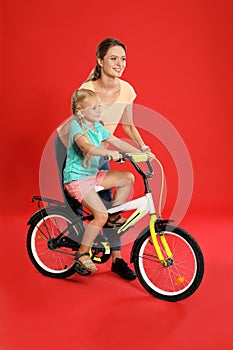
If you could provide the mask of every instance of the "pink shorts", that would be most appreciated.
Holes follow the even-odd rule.
[[[108,170],[100,170],[96,175],[85,178],[80,180],[76,180],[64,185],[65,190],[66,189],[70,196],[74,197],[76,199],[80,202],[84,199],[89,192],[94,189],[95,186],[101,186],[102,183],[104,179],[108,172]]]

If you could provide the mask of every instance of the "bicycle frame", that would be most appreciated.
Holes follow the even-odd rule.
[[[122,226],[121,225],[117,231],[117,234],[121,234],[127,230],[135,224],[143,217],[149,212],[148,201],[147,195],[142,197],[141,197],[112,208],[108,210],[108,214],[113,214],[119,212],[124,212],[136,209],[126,221]]]
[[[151,235],[155,250],[158,256],[159,261],[165,266],[167,266],[167,262],[162,252],[158,242],[157,235],[155,228],[155,224],[158,218],[151,209],[151,207],[154,208],[152,194],[148,192],[145,196],[138,198],[115,207],[108,210],[108,213],[111,214],[119,212],[125,212],[131,210],[136,209],[121,227],[115,233],[121,235],[131,227],[133,226],[139,221],[147,214],[150,213],[150,222],[149,226]],[[165,237],[161,232],[160,234],[160,238],[165,251],[168,258],[172,259],[172,254]]]
[[[167,223],[172,220],[168,220],[164,221],[160,218],[157,218],[152,194],[147,179],[152,177],[154,173],[153,169],[146,155],[128,155],[121,152],[123,159],[129,159],[134,167],[140,174],[143,178],[145,187],[145,196],[138,198],[115,207],[110,208],[107,213],[111,214],[119,212],[123,212],[131,210],[136,209],[126,221],[122,226],[120,226],[116,233],[120,235],[134,225],[143,217],[148,213],[150,213],[150,222],[149,226],[153,244],[159,260],[164,266],[168,266],[169,262],[172,258],[172,254],[165,237],[162,231],[156,232],[156,222],[158,221],[161,223],[165,222]],[[137,162],[146,161],[150,172],[146,174],[142,170],[138,165]],[[165,257],[160,247],[157,236],[159,234],[162,245],[167,256],[167,260]]]

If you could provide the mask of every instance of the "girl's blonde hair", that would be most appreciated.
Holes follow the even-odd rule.
[[[96,93],[94,91],[87,89],[82,88],[75,91],[72,96],[71,103],[72,112],[73,114],[76,118],[82,128],[84,132],[86,137],[88,137],[88,134],[86,129],[83,124],[84,124],[82,109],[86,108],[85,107],[85,101],[89,98],[97,97]]]
[[[78,111],[81,111],[84,107],[84,102],[90,97],[97,97],[96,93],[94,91],[87,89],[82,88],[80,89],[75,90],[72,96],[71,103],[72,113],[76,116]]]

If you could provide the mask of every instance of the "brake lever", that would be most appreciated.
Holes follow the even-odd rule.
[[[149,173],[145,175],[148,176],[146,177],[152,178],[154,174],[154,170],[149,160],[146,161],[147,165],[148,169],[149,169]]]

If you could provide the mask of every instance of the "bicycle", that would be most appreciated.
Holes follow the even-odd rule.
[[[152,178],[155,173],[147,154],[129,154],[121,153],[122,161],[128,160],[142,177],[145,189],[145,195],[120,205],[108,209],[109,214],[126,212],[134,210],[122,226],[109,229],[104,229],[97,237],[90,248],[90,256],[95,263],[105,263],[110,257],[112,243],[133,226],[147,214],[151,215],[149,225],[137,237],[133,244],[130,257],[130,261],[134,266],[139,282],[151,295],[159,299],[174,302],[184,299],[192,295],[198,288],[202,280],[204,272],[204,260],[202,252],[196,240],[186,231],[176,226],[171,225],[172,220],[163,220],[161,215],[162,187],[160,194],[158,216],[155,211],[154,203],[148,180]],[[83,216],[77,216],[64,202],[39,196],[33,196],[32,201],[37,201],[39,207],[37,212],[32,215],[28,222],[29,227],[27,237],[27,249],[30,260],[37,270],[45,276],[63,279],[71,276],[75,273],[85,274],[81,267],[74,262],[74,256],[79,247],[85,229],[84,222],[94,219],[92,215],[83,209]],[[142,161],[146,163],[149,172],[144,172],[138,163]],[[47,203],[46,207],[40,208],[41,201]],[[164,178],[162,164],[156,159],[159,164]],[[97,191],[102,189],[98,187]]]

